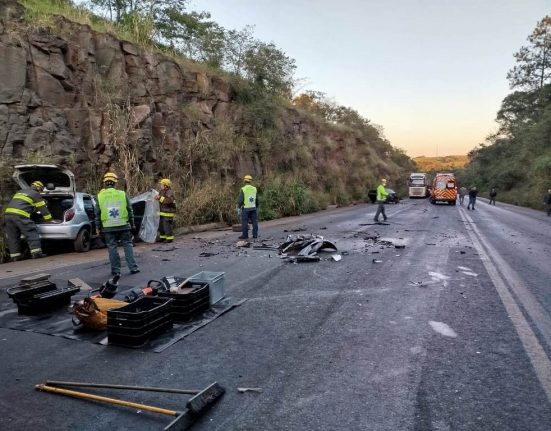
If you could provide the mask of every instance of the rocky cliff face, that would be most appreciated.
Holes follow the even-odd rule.
[[[160,172],[159,159],[164,154],[175,152],[200,133],[207,133],[223,121],[232,125],[234,136],[251,136],[252,125],[248,123],[242,104],[236,103],[231,86],[226,78],[191,69],[166,56],[146,51],[131,43],[119,40],[108,34],[98,33],[87,26],[71,22],[62,17],[57,17],[55,28],[50,30],[32,28],[23,21],[24,8],[12,0],[0,0],[0,153],[2,157],[25,162],[33,151],[43,154],[52,162],[74,166],[95,166],[98,173],[120,162],[121,154],[129,145],[138,150],[136,164],[142,172],[154,176]],[[263,148],[260,142],[254,151],[235,151],[224,168],[226,174],[241,175],[248,172],[258,176],[279,162],[282,170],[289,168],[289,154],[300,152],[288,142],[323,142],[315,148],[302,149],[304,163],[333,170],[337,165],[348,174],[352,165],[370,154],[365,142],[349,130],[326,127],[293,109],[284,108],[277,125],[280,131],[282,147]],[[381,171],[396,170],[396,165],[382,164]],[[357,147],[364,148],[362,155],[354,152]]]

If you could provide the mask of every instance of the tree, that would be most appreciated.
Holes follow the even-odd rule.
[[[551,76],[551,17],[545,16],[537,25],[533,32],[528,38],[529,46],[522,47],[518,52],[514,54],[517,64],[507,74],[511,89],[519,88],[525,90],[541,90],[545,84],[550,82]]]
[[[296,68],[295,60],[287,56],[272,43],[266,43],[259,41],[255,41],[251,47],[245,52],[244,59],[243,68],[246,78],[252,80],[257,87],[272,93],[289,96],[292,94],[293,82],[293,75]]]

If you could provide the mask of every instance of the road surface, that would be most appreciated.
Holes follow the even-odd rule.
[[[551,430],[551,228],[551,219],[543,213],[498,203],[495,207],[480,199],[474,212],[460,206],[430,205],[428,200],[408,200],[387,207],[389,225],[373,225],[374,205],[361,205],[260,224],[260,243],[281,244],[289,233],[316,233],[336,242],[343,259],[335,262],[328,253],[320,263],[287,263],[273,251],[235,248],[238,232],[218,231],[182,236],[173,245],[139,244],[136,249],[142,272],[134,276],[123,272],[121,291],[167,275],[191,275],[203,270],[225,272],[225,294],[234,303],[244,302],[161,352],[104,345],[42,334],[39,318],[32,318],[33,330],[10,329],[20,318],[4,292],[0,292],[5,307],[0,314],[1,429],[96,430],[157,430],[170,423],[170,417],[34,391],[34,385],[47,380],[71,380],[138,385],[201,388],[216,380],[228,390],[224,397],[195,424],[194,430],[436,430],[516,430],[545,431]],[[0,286],[3,290],[28,273],[47,271],[61,287],[76,276],[97,287],[110,274],[105,249],[88,253],[64,255],[0,266]],[[97,390],[101,394],[178,410],[184,407],[186,396]],[[237,392],[238,387],[261,388],[261,392]]]

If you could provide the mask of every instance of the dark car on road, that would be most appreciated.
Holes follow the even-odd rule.
[[[397,193],[393,190],[388,188],[385,188],[387,195],[385,202],[386,203],[395,203],[395,204],[399,203],[400,199],[400,198]],[[371,203],[376,203],[376,199],[377,193],[376,189],[371,189],[368,193],[368,197]]]

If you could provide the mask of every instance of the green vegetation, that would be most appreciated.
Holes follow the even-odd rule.
[[[504,99],[497,115],[497,121],[500,127],[498,133],[489,137],[485,143],[469,153],[470,163],[458,177],[463,184],[476,185],[487,196],[492,186],[498,190],[498,199],[535,208],[542,208],[543,196],[551,184],[551,18],[547,16],[538,23],[528,40],[529,44],[518,51],[515,55],[517,63],[507,76],[509,80],[511,89],[516,90]]]

